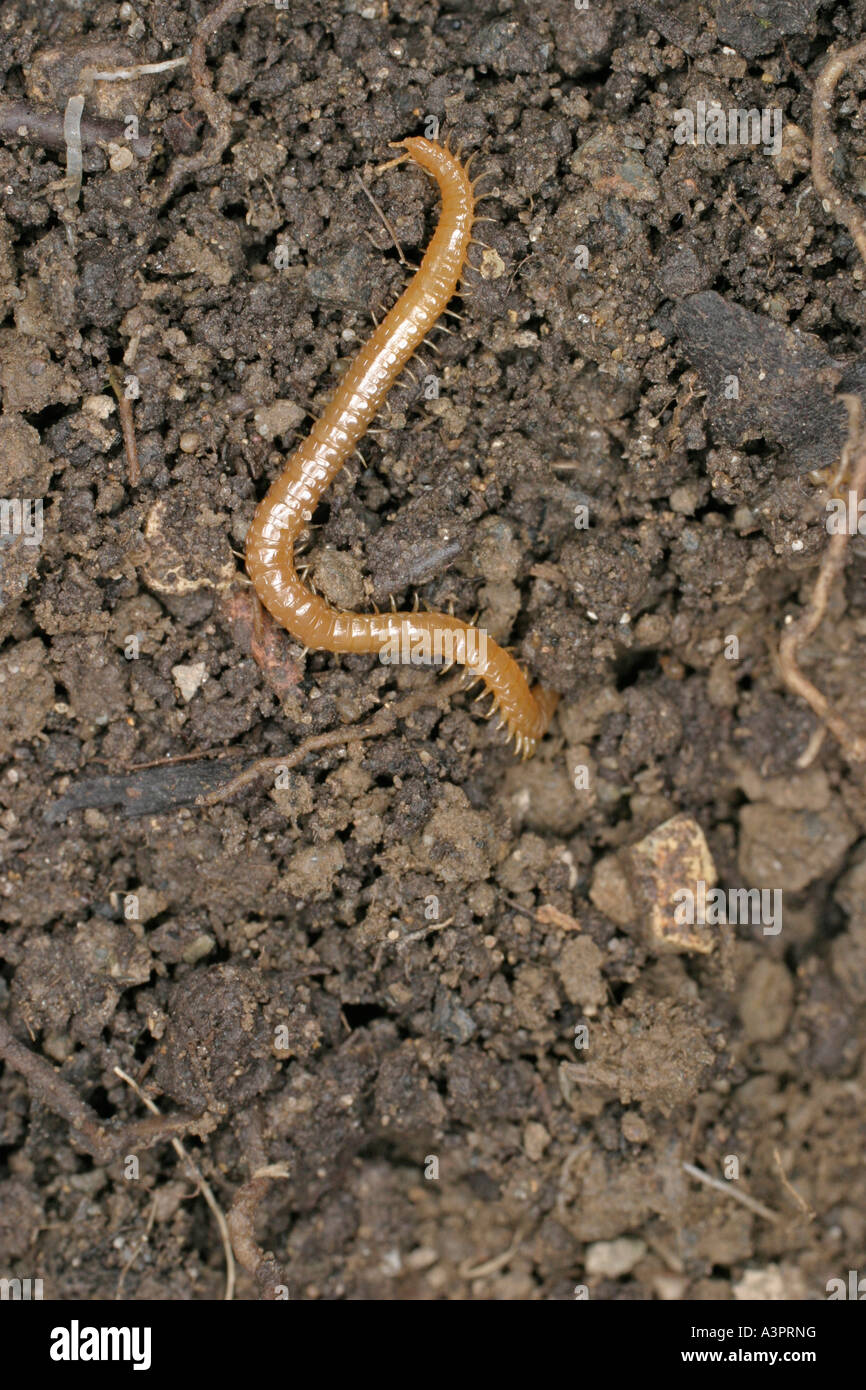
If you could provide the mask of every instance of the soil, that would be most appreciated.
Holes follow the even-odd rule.
[[[866,785],[830,735],[803,768],[817,720],[780,680],[779,630],[810,596],[825,544],[826,480],[845,438],[836,389],[863,390],[864,265],[810,185],[811,87],[828,50],[866,34],[866,6],[812,0],[666,4],[296,0],[228,16],[207,41],[207,69],[227,119],[225,152],[201,163],[220,121],[183,66],[91,88],[88,114],[140,126],[142,155],[93,149],[71,206],[60,151],[11,135],[0,147],[0,497],[45,500],[43,541],[1,538],[0,1004],[13,1034],[67,1091],[7,1063],[0,1077],[0,1274],[42,1278],[51,1299],[220,1299],[225,1251],[198,1182],[169,1140],[169,1122],[224,1211],[263,1166],[252,1229],[294,1298],[435,1300],[816,1298],[865,1261]],[[310,577],[341,606],[425,603],[473,615],[563,701],[534,760],[517,763],[465,694],[445,696],[431,671],[312,653],[256,622],[239,555],[255,504],[356,347],[407,280],[392,237],[416,263],[439,215],[436,188],[408,165],[375,171],[431,115],[478,157],[491,193],[460,317],[404,384],[316,514]],[[62,112],[86,68],[153,64],[188,53],[207,5],[154,0],[71,7],[7,0],[0,17],[4,96]],[[716,930],[710,949],[652,934],[654,877],[634,870],[673,817],[725,888],[783,889],[782,931],[746,921]],[[866,568],[855,536],[846,576],[801,663],[855,727],[866,733]],[[702,102],[782,111],[780,146],[677,144],[675,111]],[[856,80],[838,89],[836,178],[855,197],[866,179],[866,107]],[[244,768],[334,730],[335,741],[207,806],[195,801]],[[111,371],[130,387],[140,481],[125,454]],[[418,696],[409,711],[364,741],[352,736],[385,702]],[[237,1298],[257,1298],[263,1282],[239,1248]],[[151,1139],[124,1148],[126,1127],[148,1120]],[[160,1108],[158,1122],[118,1068]]]

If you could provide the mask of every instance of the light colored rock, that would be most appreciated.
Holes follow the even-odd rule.
[[[207,679],[207,670],[204,662],[197,662],[184,665],[178,665],[172,668],[172,676],[183,699],[188,704]]]
[[[633,895],[622,865],[616,855],[611,854],[600,860],[595,869],[589,895],[592,902],[601,912],[618,926],[627,926],[635,921],[637,914]]]
[[[269,440],[297,429],[304,421],[306,413],[303,407],[289,399],[280,399],[267,406],[257,408],[254,415],[254,420],[258,433],[265,439]]]
[[[587,937],[576,937],[567,940],[556,963],[556,968],[571,1003],[580,1005],[588,1016],[593,1016],[606,997],[606,988],[600,971],[604,958],[602,953],[593,941]]]
[[[805,1282],[801,1272],[792,1266],[780,1266],[776,1264],[771,1264],[762,1269],[746,1269],[738,1282],[733,1285],[733,1294],[737,1301],[780,1301],[791,1300],[802,1301],[806,1296]]]
[[[550,1134],[542,1124],[531,1120],[525,1127],[523,1138],[524,1150],[531,1161],[536,1162],[541,1159],[551,1140]]]
[[[585,1261],[586,1272],[595,1277],[617,1278],[630,1273],[645,1255],[647,1247],[641,1239],[628,1237],[621,1237],[614,1240],[595,1242],[587,1247]]]
[[[774,1040],[782,1036],[786,1030],[793,1006],[794,983],[790,973],[783,963],[763,958],[755,963],[746,980],[739,1003],[739,1009],[747,1040],[751,1042],[765,1042]]]
[[[645,945],[655,952],[697,953],[708,954],[716,945],[719,927],[700,922],[701,893],[709,891],[717,882],[716,869],[701,827],[687,815],[678,815],[665,822],[636,844],[621,852],[621,860],[626,876],[642,912],[640,925]],[[684,920],[690,908],[685,893],[691,894],[693,911],[689,920]]]

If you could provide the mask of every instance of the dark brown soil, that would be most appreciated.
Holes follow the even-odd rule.
[[[827,537],[820,476],[838,457],[845,425],[833,391],[865,389],[863,264],[810,185],[810,89],[829,49],[866,33],[866,6],[809,0],[663,3],[295,0],[228,18],[208,44],[208,70],[231,115],[226,153],[164,193],[168,172],[213,137],[185,68],[96,87],[88,113],[139,124],[153,152],[115,170],[94,151],[75,207],[67,205],[62,152],[12,137],[0,147],[0,498],[45,498],[43,544],[3,536],[0,552],[0,1004],[13,1033],[90,1107],[108,1138],[148,1113],[118,1067],[184,1129],[184,1143],[225,1211],[259,1167],[282,1166],[260,1201],[254,1231],[297,1299],[570,1299],[581,1285],[596,1299],[824,1298],[827,1280],[865,1266],[866,786],[829,736],[808,769],[797,767],[817,721],[782,685],[775,656],[782,624],[808,598]],[[302,651],[286,636],[256,629],[238,555],[256,502],[373,320],[407,281],[389,232],[358,181],[369,187],[409,259],[418,259],[437,217],[437,191],[407,165],[376,174],[392,140],[423,131],[428,114],[480,156],[493,197],[461,317],[424,360],[441,384],[437,400],[407,378],[382,418],[317,515],[311,577],[341,606],[425,602],[473,614],[564,699],[535,760],[517,764],[466,695],[442,701],[432,672]],[[8,1064],[0,1077],[0,1276],[43,1277],[47,1298],[210,1299],[223,1296],[224,1254],[213,1215],[168,1139],[111,1156],[35,1081]],[[86,68],[158,62],[187,53],[206,6],[162,0],[68,8],[11,0],[0,15],[4,95],[62,111]],[[619,853],[677,814],[701,827],[722,886],[784,890],[783,930],[734,925],[710,953],[657,954]],[[857,728],[866,732],[864,548],[854,539],[847,576],[802,664]],[[237,771],[313,735],[365,723],[387,699],[426,698],[378,738],[336,744],[212,807],[194,803]],[[702,101],[782,111],[782,149],[676,144],[674,110]],[[854,197],[866,186],[866,103],[848,78],[838,89],[839,180]],[[134,376],[140,484],[131,486],[108,369]],[[257,1297],[253,1273],[240,1269],[237,1297]]]

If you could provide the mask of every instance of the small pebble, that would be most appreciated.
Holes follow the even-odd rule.
[[[595,1242],[587,1247],[585,1262],[587,1273],[597,1277],[617,1278],[631,1272],[644,1256],[647,1248],[643,1241],[635,1238],[622,1237],[614,1240]]]
[[[172,668],[172,676],[183,699],[188,703],[197,692],[207,678],[207,670],[203,661],[184,665],[178,665]]]
[[[543,1125],[537,1122],[531,1121],[525,1127],[523,1138],[524,1150],[531,1161],[536,1162],[542,1158],[551,1140],[551,1136]]]

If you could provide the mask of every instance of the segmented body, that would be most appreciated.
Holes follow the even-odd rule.
[[[537,686],[531,690],[517,662],[494,641],[452,615],[419,611],[361,614],[338,610],[309,588],[297,574],[293,546],[310,521],[317,504],[381,408],[388,391],[454,296],[466,263],[475,213],[475,194],[466,168],[446,146],[421,137],[402,141],[408,156],[437,180],[443,202],[439,222],[419,268],[406,290],[354,359],[325,410],[258,507],[246,540],[246,567],[260,599],[275,619],[306,647],[337,652],[371,652],[444,649],[474,679],[482,680],[519,754],[530,756],[547,728],[559,696]]]

